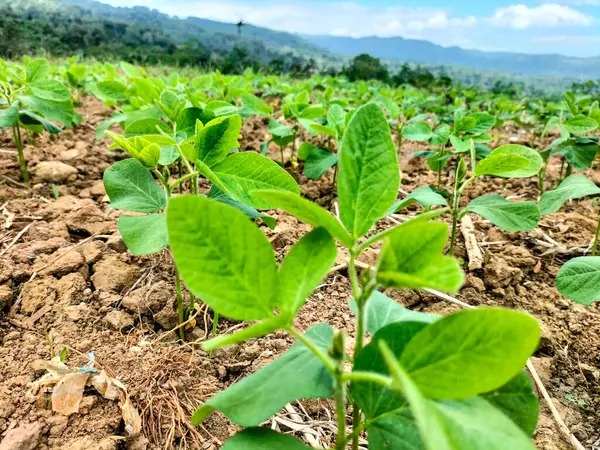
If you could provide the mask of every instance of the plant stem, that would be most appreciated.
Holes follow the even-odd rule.
[[[335,364],[333,360],[324,352],[319,348],[311,341],[307,338],[299,331],[291,326],[286,330],[294,337],[301,342],[321,360],[329,372],[334,376],[337,369]]]
[[[449,255],[454,256],[455,243],[458,219],[458,209],[460,193],[458,189],[455,188],[455,191],[453,195],[452,212],[452,225],[450,243]]]
[[[344,450],[346,442],[346,383],[343,379],[344,367],[344,362],[343,358],[339,362],[336,371],[335,382],[336,386],[335,393],[337,428],[336,445],[336,449],[340,450]]]
[[[343,374],[343,380],[352,382],[354,381],[375,383],[385,387],[389,387],[392,383],[392,379],[388,376],[383,375],[375,372],[370,372],[354,371],[354,372]]]
[[[181,286],[180,273],[175,265],[175,274],[176,290],[178,313],[178,323],[182,324],[184,321],[183,296]],[[179,335],[181,340],[185,342],[185,336],[184,327],[179,327]],[[175,264],[174,260],[173,262],[174,266]]]
[[[545,190],[545,183],[544,183],[548,165],[548,161],[547,159],[538,175],[538,187],[540,191],[540,195],[544,194]]]
[[[29,174],[27,168],[27,164],[25,160],[23,150],[22,139],[19,125],[15,124],[13,127],[13,137],[17,148],[18,154],[18,158],[22,177],[24,182],[28,183],[29,179]]]
[[[600,233],[600,217],[599,217],[594,239],[593,245],[591,250],[591,254],[592,256],[596,256],[597,252],[598,244]]]
[[[280,146],[280,150],[281,162],[282,167],[286,166],[285,165],[284,155],[283,148],[284,147]]]

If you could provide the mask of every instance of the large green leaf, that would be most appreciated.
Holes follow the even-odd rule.
[[[377,274],[377,281],[387,287],[406,288],[410,289],[431,288],[452,292],[457,291],[462,284],[463,274],[457,260],[442,255],[448,236],[448,228],[444,223],[419,221],[405,224],[387,236],[382,249]]]
[[[594,160],[599,149],[598,144],[594,143],[583,144],[577,143],[570,139],[565,144],[551,150],[551,155],[558,154],[563,155],[570,165],[577,170],[585,170],[591,167],[592,163]]]
[[[221,450],[311,450],[311,448],[292,436],[281,434],[267,428],[249,428],[238,433],[227,441]]]
[[[571,133],[577,135],[586,134],[598,129],[599,125],[597,121],[591,118],[584,116],[578,116],[567,120],[564,124],[565,128]]]
[[[28,110],[43,118],[46,121],[50,120],[58,122],[69,127],[72,126],[75,115],[74,107],[71,101],[63,102],[58,102],[50,101],[34,96],[20,96],[19,99],[25,110],[21,112],[25,114]]]
[[[434,136],[430,125],[426,122],[416,122],[416,123],[405,125],[402,130],[402,136],[407,139],[413,141],[427,141]]]
[[[339,138],[343,137],[345,126],[345,113],[343,109],[340,105],[334,104],[330,107],[327,115],[327,119],[328,125],[336,130],[337,136]]]
[[[111,202],[110,204],[112,208],[125,210],[136,212],[149,213],[156,212],[165,208],[167,203],[167,198],[165,193],[158,185],[149,171],[139,162],[136,159],[130,158],[118,162],[105,171],[103,179],[105,188]]]
[[[509,231],[516,231],[529,230],[536,227],[540,218],[540,212],[537,205],[533,201],[517,202],[511,202],[500,196],[495,194],[489,194],[477,198],[471,201],[461,213],[462,216],[467,212],[473,212],[489,220],[495,225],[504,230]]]
[[[103,101],[109,100],[113,100],[119,102],[125,102],[129,100],[129,96],[126,92],[127,88],[124,84],[114,80],[108,80],[106,81],[101,81],[95,84],[92,88],[94,94],[98,97]]]
[[[199,159],[209,167],[213,166],[225,159],[232,149],[239,148],[239,144],[238,139],[242,124],[241,116],[237,115],[231,115],[233,116],[219,117],[207,123],[205,127],[199,131],[196,137],[195,149],[197,153],[193,159]]]
[[[395,200],[400,182],[400,177],[396,150],[394,146],[387,121],[380,108],[375,104],[368,104],[359,108],[354,114],[345,132],[339,157],[339,171],[338,188],[340,215],[342,222],[353,237],[357,238],[367,233],[373,224],[382,217]]]
[[[129,138],[131,137],[149,135],[156,135],[159,133],[159,129],[168,134],[173,134],[167,124],[160,120],[155,118],[142,118],[144,119],[137,120],[129,124],[125,129],[125,136]]]
[[[19,106],[17,101],[5,109],[0,109],[0,128],[11,127],[17,123],[19,116]]]
[[[539,153],[525,146],[514,144],[508,144],[497,148],[490,153],[487,157],[478,164],[476,170],[479,171],[482,164],[487,160],[494,160],[496,165],[501,162],[500,157],[510,157],[516,160],[518,156],[526,159],[530,162],[528,165],[518,168],[512,168],[503,172],[500,170],[495,170],[493,175],[502,177],[517,178],[529,177],[537,174],[540,170],[543,164],[543,160]]]
[[[576,199],[591,195],[600,194],[600,189],[594,182],[582,175],[573,174],[563,180],[559,186],[552,191],[543,192],[538,205],[541,214],[548,214],[558,211],[564,202],[570,199]]]
[[[169,241],[175,261],[183,279],[190,290],[219,313],[227,317],[238,320],[257,320],[271,316],[277,301],[277,269],[273,250],[267,238],[242,212],[230,206],[199,196],[183,196],[171,199],[167,212],[167,221]]]
[[[472,113],[467,117],[472,117],[476,119],[476,126],[468,131],[473,134],[478,133],[484,133],[490,130],[494,125],[496,121],[495,117],[487,113]]]
[[[556,280],[556,286],[560,293],[566,297],[576,302],[589,306],[595,301],[600,299],[600,256],[585,256],[572,259],[562,266],[557,275]]]
[[[511,177],[511,174],[523,169],[529,165],[529,160],[521,156],[512,154],[506,155],[495,155],[493,153],[478,163],[474,175],[479,176],[485,175],[496,176]]]
[[[366,327],[367,331],[373,335],[380,329],[390,324],[402,322],[421,322],[430,323],[438,319],[438,316],[426,313],[412,311],[402,306],[392,299],[379,291],[374,291],[371,295],[366,305],[365,316]],[[356,306],[354,300],[351,304],[352,311],[356,313]]]
[[[408,343],[400,357],[400,362],[425,396],[437,399],[461,399],[498,389],[519,373],[538,345],[540,334],[539,325],[535,319],[523,313],[496,308],[482,308],[453,313],[434,322],[425,328]]]
[[[33,95],[39,98],[55,102],[70,102],[71,96],[68,88],[57,80],[47,79],[42,81],[38,81],[29,85]]]
[[[298,194],[300,190],[293,177],[276,163],[268,158],[253,152],[244,152],[231,155],[221,162],[211,168],[212,173],[208,173],[200,164],[199,170],[212,181],[217,178],[221,188],[234,199],[259,209],[271,209],[273,205],[259,197],[254,195],[252,191],[260,189],[280,190]]]
[[[218,410],[238,425],[245,427],[257,426],[290,402],[303,398],[327,398],[333,394],[333,378],[319,358],[302,343],[297,341],[284,355],[221,392],[198,408],[192,418],[192,423],[197,426],[214,411]],[[330,348],[333,337],[333,330],[326,324],[316,324],[304,336],[325,353]]]
[[[426,399],[398,361],[392,350],[388,346],[385,341],[379,340],[378,347],[389,370],[394,382],[392,386],[395,391],[406,399],[410,407],[411,412],[414,418],[421,437],[424,442],[424,447],[429,450],[447,450],[452,449],[450,437],[444,427],[443,421],[436,412],[433,403]]]
[[[354,242],[348,233],[336,218],[330,213],[320,206],[303,198],[299,195],[291,192],[270,190],[255,190],[253,195],[262,199],[272,205],[272,207],[284,210],[301,220],[315,227],[323,227],[334,237],[344,244],[348,248],[353,246]]]
[[[316,147],[307,155],[304,168],[304,175],[310,179],[319,179],[323,174],[337,163],[338,157],[329,151]]]
[[[144,216],[121,216],[118,220],[118,229],[125,243],[130,251],[135,255],[143,255],[155,253],[167,247],[168,243],[168,239],[166,221],[166,215],[162,214],[152,214]]]
[[[331,236],[325,228],[316,228],[298,241],[291,249],[284,259],[278,272],[279,288],[279,307],[281,312],[293,317],[309,296],[318,285],[327,275],[336,258],[337,248]]]
[[[33,83],[46,80],[49,74],[50,68],[49,62],[46,59],[40,58],[33,61],[26,65],[26,79],[28,83]]]
[[[416,322],[408,321],[399,323],[392,323],[378,330],[370,343],[361,350],[356,359],[353,370],[359,372],[372,372],[387,375],[391,374],[380,352],[379,343],[382,339],[396,356],[401,354],[409,341],[428,325],[426,322]],[[352,382],[351,389],[352,396],[356,400],[362,411],[369,420],[400,408],[406,404],[405,400],[391,389],[377,383],[362,381]]]
[[[522,371],[499,389],[493,392],[481,396],[504,413],[508,417],[530,437],[534,434],[539,414],[540,401],[533,391],[533,385],[526,372]]]

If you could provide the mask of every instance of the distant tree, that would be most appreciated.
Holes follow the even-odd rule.
[[[387,81],[389,77],[389,73],[387,67],[381,63],[380,59],[371,56],[367,54],[362,54],[355,57],[349,66],[345,69],[345,73],[351,81],[360,80],[365,80],[374,79],[383,81]]]
[[[242,20],[240,20],[236,25],[238,32],[238,34],[241,38],[242,33],[242,29],[245,25],[244,21]]]

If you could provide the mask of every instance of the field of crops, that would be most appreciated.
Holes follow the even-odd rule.
[[[597,100],[567,92],[562,99],[517,98],[465,89],[427,90],[315,76],[301,81],[246,72],[238,77],[174,69],[24,59],[23,63],[0,62],[0,449],[292,449],[597,449],[600,444],[600,310],[600,258],[598,254],[600,176],[596,169],[600,107]]]

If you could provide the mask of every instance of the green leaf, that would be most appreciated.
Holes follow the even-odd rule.
[[[496,121],[495,117],[487,113],[473,113],[466,116],[469,117],[475,118],[476,122],[476,126],[468,131],[470,133],[475,134],[484,133],[490,130],[494,125]]]
[[[108,80],[106,81],[101,81],[95,84],[93,88],[94,93],[100,100],[104,101],[109,100],[113,100],[119,102],[125,102],[129,100],[129,96],[126,92],[127,86],[117,81],[113,80]]]
[[[392,323],[379,329],[373,337],[372,341],[361,350],[357,356],[353,370],[359,372],[372,372],[389,376],[390,372],[380,352],[379,342],[384,341],[396,356],[400,355],[410,340],[426,327],[429,323],[416,321],[408,321],[399,323]],[[356,381],[351,383],[351,393],[365,415],[370,420],[400,408],[406,403],[405,399],[395,393],[392,389],[377,383],[362,381]]]
[[[333,129],[333,128],[316,123],[311,123],[311,128],[318,133],[319,133],[335,138],[338,136],[336,130]]]
[[[600,189],[595,183],[584,176],[575,174],[565,178],[558,187],[552,191],[544,192],[541,197],[539,203],[540,214],[548,214],[558,211],[564,202],[570,199],[578,199],[590,195],[600,194]]]
[[[196,146],[197,154],[194,160],[198,159],[205,163],[209,168],[224,160],[233,148],[239,148],[239,144],[238,139],[242,124],[241,116],[237,115],[222,117],[214,119],[206,124],[205,128],[201,129],[196,138]]]
[[[20,111],[20,122],[26,126],[32,124],[38,124],[43,126],[43,128],[51,134],[56,134],[62,132],[62,129],[44,118],[30,111]]]
[[[309,120],[313,120],[325,116],[326,111],[323,107],[314,105],[303,109],[299,115],[300,118]]]
[[[268,190],[255,190],[252,195],[260,198],[269,203],[272,207],[284,210],[301,220],[315,227],[323,227],[334,237],[349,248],[354,245],[354,241],[336,218],[326,210],[320,206],[301,197],[300,195],[284,191]]]
[[[487,160],[501,161],[496,159],[502,157],[521,157],[527,159],[530,163],[526,166],[518,169],[508,170],[506,172],[498,171],[494,173],[495,176],[515,178],[520,178],[529,177],[537,174],[540,170],[543,164],[543,160],[539,153],[525,146],[514,144],[508,144],[497,148],[490,153],[486,158],[479,163],[476,170]]]
[[[340,105],[334,104],[329,109],[327,116],[327,122],[329,126],[336,130],[337,136],[339,138],[343,137],[345,126],[345,113],[343,109]]]
[[[461,213],[461,216],[468,212],[472,212],[477,214],[492,222],[493,224],[506,231],[520,231],[534,229],[537,225],[540,218],[540,212],[536,203],[531,201],[519,202],[511,202],[500,196],[495,194],[489,194],[477,198],[471,201]]]
[[[244,427],[257,426],[290,402],[303,398],[327,398],[333,394],[333,378],[319,358],[302,343],[298,342],[279,358],[221,392],[198,408],[192,417],[192,425],[198,425],[213,411],[218,410],[235,423]],[[304,336],[325,353],[329,350],[333,338],[333,330],[326,324],[316,324]]]
[[[325,228],[316,228],[298,241],[291,249],[285,257],[278,272],[279,288],[279,307],[282,313],[288,314],[291,319],[305,302],[308,297],[327,275],[337,256],[337,248],[331,236]]]
[[[293,177],[276,163],[268,158],[253,152],[235,153],[211,168],[212,174],[205,174],[206,170],[199,165],[198,169],[209,179],[216,177],[221,184],[220,188],[236,200],[259,209],[271,209],[273,205],[259,197],[254,195],[253,191],[259,189],[281,190],[296,193],[301,192]]]
[[[387,211],[386,215],[390,215],[412,204],[417,203],[426,208],[438,205],[448,206],[445,198],[441,195],[431,186],[423,186],[413,190],[406,198],[393,204],[391,208]]]
[[[204,74],[206,75],[201,75],[195,78],[190,81],[190,86],[195,89],[202,91],[206,91],[210,90],[213,84],[213,76],[209,74]]]
[[[167,247],[168,243],[166,216],[162,214],[152,214],[144,216],[121,216],[118,220],[118,229],[128,249],[135,255],[145,255],[155,253]]]
[[[569,132],[576,135],[580,135],[589,133],[599,128],[599,125],[597,121],[591,118],[583,116],[578,116],[565,121],[564,125]]]
[[[50,68],[49,62],[45,59],[41,58],[33,61],[26,65],[26,79],[28,83],[33,83],[46,80],[49,74]]]
[[[229,196],[215,185],[212,185],[207,197],[224,204],[232,206],[239,210],[252,220],[256,220],[261,219],[269,228],[274,229],[276,225],[276,220],[272,217],[258,211],[253,207],[235,200]]]
[[[165,193],[158,185],[148,170],[139,162],[135,159],[131,158],[116,163],[105,171],[103,179],[105,188],[111,202],[110,205],[112,208],[136,212],[147,213],[156,212],[165,208],[167,203],[167,198]]]
[[[557,275],[556,280],[556,285],[559,292],[566,297],[578,303],[589,306],[595,301],[600,299],[600,256],[584,256],[572,259],[562,266]]]
[[[228,440],[222,448],[222,450],[311,450],[311,448],[292,436],[280,434],[272,430],[265,428],[250,428],[240,432]]]
[[[241,112],[242,115],[246,117],[256,115],[268,115],[272,113],[273,107],[264,103],[260,98],[250,93],[244,93],[241,97],[244,108]]]
[[[441,418],[437,415],[433,406],[421,393],[418,388],[398,362],[394,354],[382,339],[378,346],[394,381],[393,387],[398,393],[403,395],[408,402],[410,409],[415,420],[426,449],[431,450],[448,450],[452,448],[449,437],[444,429]]]
[[[383,286],[410,289],[430,288],[453,292],[459,289],[463,281],[463,274],[457,260],[442,255],[448,236],[448,228],[445,224],[438,222],[428,222],[418,221],[397,227],[394,232],[390,233],[384,241],[377,272],[377,279]]]
[[[529,165],[529,160],[521,156],[513,154],[505,155],[494,155],[493,153],[478,163],[476,167],[474,175],[477,176],[487,175],[496,176],[511,177],[511,174],[519,171],[525,168]]]
[[[310,179],[319,179],[323,174],[337,163],[338,157],[329,151],[319,148],[315,148],[307,155],[304,168],[304,175]]]
[[[417,123],[405,125],[402,130],[402,136],[407,139],[413,141],[427,141],[434,137],[431,127],[427,122],[415,122]]]
[[[366,327],[367,331],[373,335],[382,328],[390,324],[409,321],[430,323],[438,319],[438,316],[426,313],[416,312],[410,310],[402,306],[392,299],[379,291],[374,291],[371,295],[366,305],[365,317]],[[356,307],[354,301],[351,305],[352,311],[356,313]]]
[[[338,194],[341,220],[353,237],[357,238],[367,233],[373,224],[382,217],[395,200],[400,182],[400,177],[396,150],[392,140],[387,121],[380,108],[375,104],[367,104],[357,109],[345,131],[339,158]]]
[[[538,397],[534,394],[532,382],[524,371],[522,371],[507,383],[497,390],[481,396],[501,411],[508,417],[530,437],[534,434],[538,419],[540,404]]]
[[[594,160],[599,149],[599,145],[595,143],[585,144],[579,144],[569,139],[565,145],[562,145],[552,150],[551,155],[558,154],[564,155],[565,158],[572,167],[577,170],[585,170],[591,167],[592,163]]]
[[[481,308],[452,313],[432,323],[412,339],[401,354],[400,362],[422,393],[429,398],[442,399],[463,399],[500,388],[521,371],[539,343],[540,331],[537,321],[530,316],[519,312],[497,308]]]
[[[19,106],[17,101],[5,109],[0,109],[0,128],[11,127],[16,124],[19,118]]]
[[[167,212],[167,221],[169,240],[174,259],[183,279],[190,290],[217,312],[227,317],[238,320],[258,320],[271,316],[277,301],[277,269],[273,250],[267,238],[243,213],[232,207],[209,199],[197,196],[182,196],[171,199]]]
[[[434,146],[444,146],[448,141],[450,136],[451,128],[446,124],[442,124],[436,128],[433,132],[429,140],[430,144]]]
[[[473,133],[477,126],[477,119],[471,115],[469,115],[459,119],[455,121],[455,130],[458,132],[468,132]]]
[[[137,120],[129,124],[125,129],[125,136],[129,138],[130,137],[150,135],[155,135],[159,133],[158,128],[168,134],[172,134],[171,129],[162,121],[158,119],[154,118],[142,118],[144,119]]]
[[[54,102],[71,102],[71,96],[68,88],[58,81],[50,79],[46,80],[43,80],[32,83],[29,86],[34,96],[46,100]]]

